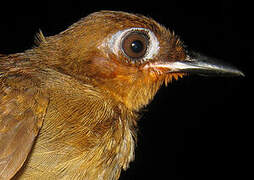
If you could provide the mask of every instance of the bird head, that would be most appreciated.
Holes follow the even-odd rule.
[[[203,74],[232,75],[243,75],[240,71],[229,66],[214,63],[214,59],[209,58],[199,54],[187,51],[179,37],[152,19],[143,16],[122,12],[106,11],[102,11],[91,14],[71,26],[66,30],[57,35],[45,38],[38,48],[40,52],[48,51],[48,57],[44,59],[44,63],[63,73],[67,74],[85,83],[93,85],[112,97],[117,101],[123,104],[128,108],[132,110],[138,110],[142,107],[148,104],[163,83],[167,84],[173,80],[190,73]]]

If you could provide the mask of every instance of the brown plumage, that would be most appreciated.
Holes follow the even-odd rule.
[[[74,24],[66,30],[54,36],[44,37],[40,32],[36,39],[37,46],[22,53],[0,56],[0,179],[56,179],[118,179],[122,169],[127,169],[134,156],[138,111],[150,102],[161,85],[183,76],[188,72],[208,73],[213,72],[241,75],[240,71],[227,67],[217,67],[209,68],[202,64],[195,64],[198,56],[192,56],[188,54],[179,38],[173,33],[149,18],[139,15],[135,15],[123,12],[101,11],[90,15]]]

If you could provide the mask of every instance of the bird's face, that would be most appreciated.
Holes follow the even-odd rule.
[[[136,110],[149,103],[163,82],[168,83],[173,79],[177,79],[190,72],[207,73],[215,72],[217,73],[240,74],[238,70],[223,66],[219,66],[207,61],[200,61],[200,59],[208,60],[196,54],[191,56],[186,50],[181,40],[173,33],[153,20],[144,16],[131,14],[122,12],[104,11],[92,14],[71,26],[70,28],[59,34],[57,40],[63,42],[54,44],[64,44],[63,48],[62,62],[57,65],[59,69],[85,82],[88,82],[101,89],[131,109]]]

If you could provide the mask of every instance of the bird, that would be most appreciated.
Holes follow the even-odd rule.
[[[0,180],[13,179],[93,179],[113,180],[119,178],[122,170],[128,169],[130,162],[134,160],[134,155],[137,138],[138,121],[141,116],[140,112],[150,103],[160,87],[180,78],[191,74],[221,76],[245,76],[241,71],[230,65],[219,63],[215,59],[190,50],[176,34],[151,18],[146,16],[119,11],[102,10],[88,15],[58,34],[46,37],[41,31],[36,35],[35,44],[32,48],[20,53],[0,54]]]

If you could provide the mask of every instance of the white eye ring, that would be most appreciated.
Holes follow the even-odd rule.
[[[146,32],[147,35],[149,39],[149,44],[147,48],[146,53],[142,59],[142,61],[146,61],[153,58],[158,54],[159,50],[159,42],[157,38],[153,32],[148,29],[142,28],[129,28],[118,32],[112,35],[108,42],[108,44],[111,50],[114,54],[118,56],[120,53],[122,49],[122,43],[121,45],[122,38],[126,36],[128,33],[132,32],[136,32],[140,31],[142,32]]]

